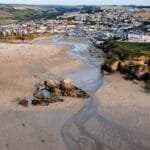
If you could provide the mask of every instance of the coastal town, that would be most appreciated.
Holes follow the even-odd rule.
[[[54,19],[50,19],[44,20],[42,19],[38,20],[34,20],[22,23],[3,25],[0,26],[0,36],[2,39],[6,37],[15,36],[19,37],[22,39],[26,39],[26,36],[29,35],[35,34],[39,34],[47,32],[52,34],[56,34],[75,35],[82,37],[82,36],[87,37],[92,40],[97,44],[104,40],[112,39],[116,39],[124,41],[139,42],[150,42],[150,29],[149,18],[145,18],[138,16],[135,15],[135,13],[143,12],[144,10],[145,9],[135,8],[120,8],[115,9],[109,8],[99,8],[99,10],[90,13],[82,12],[78,12],[66,13],[62,16],[58,16]]]

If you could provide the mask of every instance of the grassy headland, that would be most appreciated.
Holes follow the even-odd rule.
[[[116,72],[118,71],[125,74],[125,79],[134,79],[143,80],[145,81],[148,88],[150,89],[150,44],[148,43],[139,43],[125,42],[115,41],[109,40],[111,41],[106,41],[104,44],[104,51],[106,54],[107,59],[106,60],[102,66],[102,71],[104,70],[108,72]]]
[[[141,43],[129,42],[113,41],[109,40],[111,41],[106,41],[104,45],[107,49],[107,50],[112,52],[113,53],[119,55],[117,56],[124,55],[128,58],[130,58],[128,57],[134,58],[138,57],[142,55],[150,56],[150,44],[148,43]]]

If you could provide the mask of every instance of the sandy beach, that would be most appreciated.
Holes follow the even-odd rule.
[[[71,59],[65,52],[71,47],[69,46],[50,45],[30,44],[2,44],[1,42],[0,47],[0,58],[1,56],[0,63],[1,74],[0,77],[0,98],[1,96],[0,104],[0,108],[3,109],[6,107],[10,109],[10,107],[14,105],[13,101],[18,97],[22,97],[26,96],[28,97],[32,96],[33,89],[35,84],[41,81],[53,79],[62,79],[66,78],[62,75],[71,72],[75,72],[85,66],[84,64],[78,61]],[[74,64],[74,68],[72,68],[73,63]]]
[[[150,147],[150,142],[149,144],[150,136],[150,131],[149,133],[150,125],[150,94],[144,87],[144,83],[137,81],[130,81],[124,80],[120,74],[114,74],[116,75],[106,76],[107,81],[106,85],[105,85],[96,92],[96,97],[98,100],[98,106],[99,104],[98,110],[99,114],[105,118],[111,121],[115,124],[119,126],[123,129],[127,130],[135,136],[140,138],[141,143],[140,144],[145,146]],[[115,133],[114,136],[115,138]],[[119,127],[118,128],[119,131]],[[119,135],[118,138],[119,139]],[[119,144],[119,140],[118,141]]]
[[[36,43],[16,44],[0,43],[0,68],[1,72],[0,77],[0,118],[1,122],[0,127],[0,149],[4,150],[6,149],[17,150],[36,149],[34,150],[49,149],[62,150],[66,148],[62,139],[60,130],[65,121],[78,110],[84,104],[84,99],[66,98],[63,103],[58,103],[52,104],[47,107],[32,107],[25,108],[21,106],[17,105],[16,98],[19,97],[32,97],[34,86],[37,82],[53,79],[62,79],[67,78],[67,75],[78,72],[83,69],[87,67],[83,62],[73,59],[65,53],[71,48],[71,46],[48,44],[49,45],[43,44],[43,45]]]
[[[86,41],[75,38],[65,38],[65,42],[51,43],[49,39],[40,39],[31,43],[13,44],[9,43],[0,43],[0,67],[1,71],[0,78],[0,130],[0,149],[5,150],[24,150],[28,149],[35,150],[45,150],[49,149],[54,150],[81,150],[79,149],[88,150],[113,150],[147,150],[150,146],[149,142],[150,136],[149,132],[150,116],[149,109],[150,107],[149,94],[144,88],[144,84],[135,80],[134,82],[124,80],[121,75],[115,74],[116,75],[102,77],[100,73],[100,60],[103,60],[101,51],[92,47],[88,47],[87,46]],[[34,86],[37,82],[53,79],[63,79],[66,78],[70,78],[78,85],[79,85],[91,95],[90,99],[65,98],[64,103],[55,103],[45,107],[40,106],[36,107],[30,106],[26,108],[18,105],[16,101],[16,97],[22,97],[26,96],[28,98],[32,97]],[[89,52],[85,50],[89,48]],[[74,41],[78,44],[73,44]]]

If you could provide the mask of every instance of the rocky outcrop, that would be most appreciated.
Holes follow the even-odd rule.
[[[118,71],[120,61],[116,61],[118,60],[111,62],[108,60],[107,60],[105,61],[104,62],[101,67],[101,71],[104,72],[102,71],[107,71],[109,73],[113,73]]]
[[[86,92],[75,86],[71,80],[67,79],[68,80],[58,81],[50,80],[52,81],[46,81],[43,83],[41,83],[35,86],[35,91],[33,95],[34,97],[38,99],[42,99],[51,97],[66,96],[71,97],[84,98],[88,98],[89,96]],[[44,93],[48,93],[50,95],[48,95]]]
[[[130,80],[134,79],[141,80],[145,81],[147,87],[149,87],[149,83],[150,77],[147,75],[150,74],[150,54],[146,53],[147,54],[139,53],[137,55],[137,52],[139,52],[139,49],[136,53],[136,50],[132,50],[133,45],[131,45],[130,50],[122,50],[122,48],[124,49],[120,42],[118,45],[114,44],[112,41],[105,44],[104,45],[104,52],[106,55],[106,59],[102,65],[101,64],[101,69],[102,73],[105,72],[110,73],[114,73],[118,71],[123,74],[125,74],[125,79]],[[128,46],[129,43],[128,42],[126,46]],[[134,45],[135,47],[135,44]]]
[[[118,71],[118,69],[120,61],[116,61],[112,63],[111,66],[112,71],[114,72]]]
[[[29,104],[30,103],[34,106],[47,106],[51,103],[61,102],[65,101],[60,97],[65,96],[69,97],[84,98],[88,98],[89,96],[86,92],[79,88],[75,86],[71,80],[67,79],[66,80],[60,81],[55,80],[45,81],[41,83],[39,83],[35,85],[35,89],[33,95],[34,98],[30,100],[26,98],[21,98],[17,99],[19,105],[21,105],[25,107],[27,107]]]

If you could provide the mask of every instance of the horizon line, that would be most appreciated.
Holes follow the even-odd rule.
[[[40,6],[145,6],[150,7],[150,5],[144,5],[130,4],[121,4],[123,5],[119,4],[121,5],[117,4],[42,4],[38,3],[40,4],[28,3],[0,3],[1,6],[1,4],[8,5],[25,5]]]

